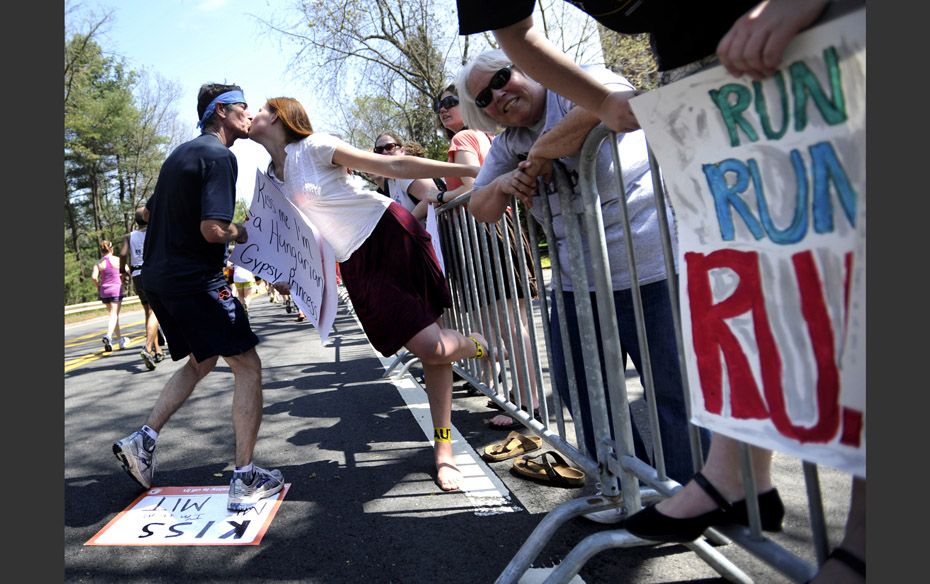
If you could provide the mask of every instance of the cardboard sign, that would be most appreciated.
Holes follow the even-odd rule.
[[[247,243],[236,245],[230,257],[231,262],[250,271],[256,276],[272,283],[288,282],[292,300],[318,330],[321,340],[325,342],[331,330],[337,307],[337,293],[334,252],[309,219],[287,199],[277,186],[262,173],[257,170],[254,192],[246,225],[249,236]]]
[[[261,542],[290,486],[287,482],[276,496],[261,500],[251,510],[234,512],[226,510],[229,486],[181,487],[169,487],[151,488],[142,494],[88,541],[84,545],[148,546],[257,545]]]
[[[442,271],[445,275],[445,270],[444,261],[441,248],[439,230],[437,216],[433,205],[429,205],[427,212],[426,230],[431,235],[431,243]]]
[[[733,77],[719,66],[632,99],[631,105],[660,164],[677,223],[681,315],[694,423],[747,442],[865,477],[865,371],[866,341],[865,236],[866,232],[865,17],[863,9],[798,35],[788,48],[776,75],[761,81]]]

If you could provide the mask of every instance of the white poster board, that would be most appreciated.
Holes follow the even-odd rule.
[[[259,545],[290,487],[288,482],[276,496],[261,500],[251,509],[244,511],[227,511],[229,486],[171,487],[149,488],[84,544],[91,546],[191,546],[218,545]]]
[[[681,316],[693,422],[743,441],[865,477],[866,290],[865,285],[866,181],[865,85],[866,75],[864,9],[800,34],[787,49],[778,73],[760,82],[730,76],[723,67],[715,67],[630,100],[658,160],[677,222]]]
[[[337,307],[337,296],[334,252],[308,218],[287,200],[278,187],[261,172],[257,170],[254,192],[246,224],[249,237],[246,243],[236,245],[230,257],[232,262],[249,270],[256,276],[272,283],[289,283],[292,300],[318,330],[321,340],[325,343],[331,330]]]
[[[430,233],[432,245],[443,274],[446,274],[440,241],[440,237],[438,225],[438,221],[435,209],[433,205],[428,205],[426,228],[427,232]]]

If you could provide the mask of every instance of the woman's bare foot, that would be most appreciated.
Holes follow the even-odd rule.
[[[519,423],[507,414],[497,414],[492,418],[485,421],[488,425],[497,429],[516,428],[522,426]]]
[[[462,474],[454,462],[454,458],[450,444],[444,444],[442,443],[435,446],[435,459],[437,471],[437,477],[436,481],[439,487],[444,491],[455,491],[460,489],[462,478]]]

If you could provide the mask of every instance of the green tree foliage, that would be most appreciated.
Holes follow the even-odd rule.
[[[93,20],[82,32],[72,32],[66,39],[64,50],[64,165],[65,302],[86,301],[95,298],[95,290],[89,279],[92,266],[98,255],[98,242],[103,239],[119,242],[124,234],[131,230],[134,211],[151,193],[172,132],[176,126],[174,114],[167,108],[178,93],[177,88],[159,80],[157,93],[150,89],[152,81],[144,74],[128,70],[120,58],[107,55],[96,39],[110,16]]]
[[[637,89],[648,91],[657,87],[658,78],[657,65],[649,41],[649,34],[628,35],[617,32],[598,25],[605,62],[605,66],[627,78]]]
[[[432,107],[439,94],[454,78],[459,68],[478,52],[496,46],[490,33],[459,37],[454,0],[296,0],[291,12],[278,17],[277,22],[264,21],[268,27],[298,48],[290,63],[293,71],[327,93],[333,108],[340,111],[342,119],[339,130],[347,140],[361,148],[370,148],[374,135],[386,130],[398,132],[403,138],[421,143],[428,157],[445,160],[448,141]],[[540,0],[536,18],[549,39],[579,63],[597,61],[592,53],[598,46],[594,21],[582,15],[578,9],[560,0]],[[378,105],[373,116],[366,113],[365,108],[371,104]],[[373,119],[383,123],[379,127],[371,123]]]
[[[299,48],[291,63],[293,70],[324,90],[343,118],[340,130],[346,139],[359,147],[369,148],[374,134],[389,130],[398,132],[420,143],[430,153],[444,149],[445,141],[438,127],[432,105],[449,78],[445,64],[450,45],[457,42],[452,26],[454,15],[448,12],[452,5],[444,5],[436,0],[377,0],[370,2],[355,0],[303,0],[295,5],[295,14],[282,24],[266,23],[274,30],[287,36]],[[370,96],[376,100],[378,121],[390,123],[377,128],[369,123],[373,117],[365,115],[362,110]],[[360,113],[363,118],[362,123],[356,122]]]

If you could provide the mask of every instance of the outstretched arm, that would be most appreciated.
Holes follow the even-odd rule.
[[[640,129],[628,101],[631,95],[626,92],[612,91],[586,72],[553,45],[533,24],[533,20],[530,16],[511,25],[493,31],[495,38],[508,56],[519,68],[539,83],[594,113],[609,128],[618,132],[626,132]]]
[[[446,176],[476,176],[480,167],[474,166],[443,162],[412,156],[384,156],[358,149],[345,142],[341,142],[335,147],[332,163],[390,178],[440,178]]]

